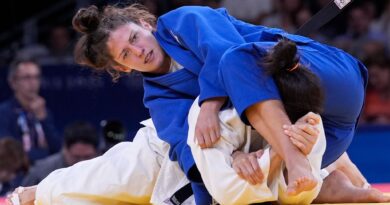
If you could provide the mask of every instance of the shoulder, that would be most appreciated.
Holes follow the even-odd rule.
[[[44,159],[40,160],[37,161],[35,166],[34,167],[35,169],[42,170],[54,170],[60,168],[62,168],[64,163],[63,157],[61,152],[54,154]]]
[[[11,99],[8,99],[2,102],[0,102],[0,109],[8,109],[9,108],[14,104]]]
[[[0,103],[0,111],[1,115],[0,116],[8,116],[8,117],[14,114],[16,114],[15,109],[19,106],[16,101],[17,100],[9,99]]]

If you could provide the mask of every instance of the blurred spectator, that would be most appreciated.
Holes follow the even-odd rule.
[[[0,104],[0,136],[10,136],[22,142],[24,149],[28,154],[30,163],[34,163],[35,160],[43,158],[53,153],[58,152],[61,146],[61,141],[54,126],[53,120],[49,111],[47,110],[44,98],[39,95],[41,74],[40,68],[37,63],[29,59],[23,59],[21,60],[17,60],[11,64],[8,75],[8,82],[14,94],[14,96]]]
[[[232,16],[250,23],[259,24],[264,17],[270,14],[273,10],[273,1],[271,0],[239,0],[241,1],[233,0],[223,0],[221,4],[223,8],[224,6],[229,12]]]
[[[171,3],[172,9],[174,9],[182,6],[191,5],[202,5],[203,1],[204,0],[172,0],[170,1]]]
[[[366,95],[366,103],[364,111],[364,118],[366,122],[373,123],[390,124],[390,60],[383,58],[375,58],[367,60],[366,65],[369,71],[369,86]]]
[[[20,171],[27,171],[28,167],[28,160],[21,143],[14,139],[9,137],[2,137],[0,140],[0,196],[5,196],[9,192],[16,188],[19,184],[13,184],[13,181],[16,177]]]
[[[99,139],[95,128],[90,124],[86,122],[74,122],[66,127],[64,131],[64,141],[62,150],[58,153],[38,161],[31,169],[23,181],[22,186],[29,186],[37,184],[53,171],[57,169],[64,168],[72,165],[78,162],[85,160],[92,159],[98,155],[98,149]]]
[[[31,45],[26,46],[18,51],[16,58],[26,58],[35,59],[38,63],[42,65],[65,64],[74,64],[73,50],[74,46],[71,38],[70,31],[64,26],[56,26],[51,28],[49,34],[48,40],[47,42],[47,46],[38,43]]]
[[[319,29],[320,33],[328,39],[334,38],[334,37],[343,33],[345,33],[347,21],[346,23],[346,16],[347,10],[345,10],[339,14],[333,19],[328,23],[324,25]],[[309,0],[311,1],[306,1],[307,5],[310,9],[312,14],[314,15],[315,14],[330,3],[333,1],[325,0]],[[349,5],[347,8],[350,7]]]
[[[148,10],[152,13],[157,16],[159,16],[165,13],[169,10],[169,5],[168,1],[170,0],[140,0],[139,2],[146,6]]]
[[[115,120],[111,120],[107,121],[105,120],[101,122],[101,124],[103,133],[104,143],[102,150],[103,154],[105,152],[113,146],[118,143],[125,141],[126,137],[126,133],[125,128],[121,122]]]
[[[388,52],[390,49],[390,1],[388,1],[384,11],[380,17],[377,21],[373,23],[373,27],[378,30],[384,33],[384,34],[386,38],[386,47]]]
[[[348,17],[348,26],[346,34],[340,36],[336,38],[335,42],[335,46],[336,46],[345,50],[361,59],[367,57],[363,49],[364,45],[369,42],[379,42],[379,44],[385,44],[385,39],[384,34],[374,29],[371,25],[373,21],[373,15],[371,7],[361,6],[363,5],[358,5],[353,7],[349,10]]]
[[[36,59],[34,60],[38,63],[41,63],[41,60],[49,55],[49,52],[45,45],[37,43],[34,43],[34,44],[26,46],[16,51],[16,59]]]
[[[66,27],[62,26],[54,26],[50,31],[48,44],[47,48],[49,52],[48,51],[48,55],[44,56],[40,59],[39,58],[39,63],[44,64],[42,65],[64,64],[70,64],[74,63],[73,52],[73,43],[71,39],[70,32]]]
[[[312,14],[309,8],[307,7],[302,7],[304,8],[300,9],[296,15],[296,23],[298,28],[302,26],[302,25],[310,20],[312,16]],[[320,30],[313,30],[308,36],[311,38],[321,42],[325,43],[327,42],[327,38],[318,31]]]
[[[262,23],[263,25],[271,27],[281,28],[287,31],[288,32],[295,32],[299,26],[297,23],[297,14],[304,6],[304,4],[302,0],[276,0],[278,1],[274,1],[275,5],[275,12],[264,19]]]
[[[215,9],[218,8],[222,7],[221,6],[221,0],[203,0],[203,1],[202,5],[204,6],[208,6]]]

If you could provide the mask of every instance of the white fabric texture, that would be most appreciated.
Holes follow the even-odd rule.
[[[206,187],[215,200],[222,204],[247,204],[278,200],[283,204],[309,204],[318,194],[322,184],[322,180],[320,176],[320,168],[323,152],[324,154],[326,143],[322,122],[317,126],[321,133],[312,151],[307,157],[312,167],[313,174],[318,181],[316,188],[311,191],[302,193],[294,197],[287,197],[286,192],[286,185],[281,168],[275,179],[271,179],[271,183],[267,185],[268,174],[270,164],[269,147],[265,147],[264,155],[258,161],[260,167],[264,175],[264,183],[257,185],[252,185],[238,176],[232,166],[232,159],[231,154],[236,150],[243,146],[245,143],[250,141],[251,133],[250,128],[243,123],[234,109],[225,110],[220,112],[221,139],[215,144],[213,148],[201,149],[194,138],[196,121],[200,110],[197,99],[191,108],[189,115],[189,134],[187,142],[191,148],[196,163]],[[243,151],[249,152],[244,149]]]

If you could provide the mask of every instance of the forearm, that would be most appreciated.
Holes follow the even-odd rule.
[[[292,144],[288,136],[284,134],[282,127],[286,124],[288,125],[292,124],[285,113],[283,106],[281,102],[277,100],[269,100],[267,101],[261,102],[251,106],[246,111],[246,115],[248,119],[251,124],[266,140],[272,147],[279,156],[288,164],[292,164],[294,162],[292,160],[297,157],[304,157],[297,147]]]

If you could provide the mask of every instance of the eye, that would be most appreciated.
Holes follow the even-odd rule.
[[[128,55],[128,51],[125,51],[123,55],[123,59],[126,59]]]
[[[133,43],[137,40],[138,34],[134,34],[130,40],[130,43]]]

